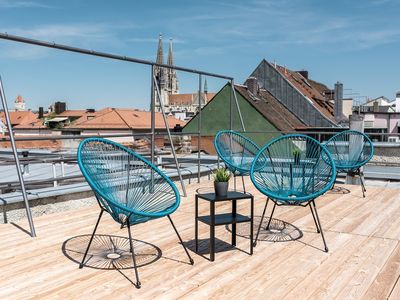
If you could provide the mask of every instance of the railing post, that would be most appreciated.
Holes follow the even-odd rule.
[[[232,130],[233,128],[232,110],[233,106],[232,108],[232,97],[233,89],[231,89],[229,103],[230,118],[229,120],[230,124],[229,125],[229,129]],[[232,86],[232,81],[230,83]]]
[[[36,234],[32,216],[25,187],[23,176],[21,170],[16,144],[14,139],[14,135],[12,127],[8,110],[8,107],[6,99],[2,81],[0,76],[0,96],[2,103],[5,117],[8,129],[11,144],[18,176],[23,197],[24,201],[31,234],[32,237],[36,237]]]
[[[57,177],[56,168],[54,161],[52,164],[53,176],[54,179],[58,178]],[[56,187],[57,187],[58,183],[57,184],[57,180],[55,180],[53,182],[53,186]]]
[[[150,149],[151,155],[151,161],[152,165],[154,165],[155,153],[155,99],[154,82],[153,77],[154,79],[154,65],[151,65],[151,102],[150,106],[151,112],[151,151]],[[154,174],[152,170],[151,175],[151,189],[153,189],[154,185]]]
[[[65,175],[65,170],[64,161],[61,161],[61,174],[63,178]]]
[[[199,112],[198,117],[199,115],[198,122],[198,183],[200,183],[200,175],[201,169],[200,171],[201,157],[201,113],[202,109],[201,104],[201,98],[202,80],[202,76],[203,75],[199,74],[199,81],[198,100],[198,106]]]

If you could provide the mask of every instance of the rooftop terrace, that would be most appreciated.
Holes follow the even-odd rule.
[[[398,282],[400,274],[400,190],[367,187],[367,196],[363,199],[360,187],[341,185],[316,200],[316,202],[330,252],[325,254],[320,234],[316,233],[312,217],[308,208],[294,207],[278,207],[272,225],[274,229],[285,226],[283,232],[267,233],[263,228],[252,257],[247,254],[249,243],[246,225],[238,225],[238,231],[237,250],[230,248],[230,229],[223,226],[216,229],[217,250],[215,263],[208,260],[209,227],[200,223],[200,255],[194,253],[194,196],[196,189],[212,187],[212,181],[205,181],[200,184],[191,184],[187,186],[188,197],[182,199],[181,206],[172,216],[195,262],[191,267],[166,217],[133,227],[133,236],[139,261],[142,289],[136,289],[132,283],[134,276],[131,258],[129,254],[114,262],[106,258],[108,248],[115,247],[129,251],[126,228],[122,229],[107,215],[101,220],[86,268],[78,269],[77,261],[81,259],[99,212],[98,206],[94,206],[35,218],[36,229],[38,237],[32,238],[19,227],[29,228],[26,219],[12,224],[0,224],[0,299],[19,298],[111,298],[210,298],[241,299],[253,297],[274,299],[291,298],[335,298],[400,299],[400,286]],[[259,224],[265,198],[253,186],[247,177],[246,185],[249,191],[255,195],[255,229]],[[248,213],[248,202],[238,203],[238,212]],[[209,204],[201,201],[200,214],[208,214]],[[217,211],[230,210],[230,203],[217,205]]]

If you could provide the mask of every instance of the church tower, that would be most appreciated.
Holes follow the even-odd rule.
[[[168,105],[167,81],[167,74],[165,68],[157,66],[155,66],[154,69],[154,73],[156,80],[162,99],[165,106]],[[162,43],[162,36],[160,33],[159,38],[156,61],[157,64],[164,64],[164,59]],[[157,89],[155,88],[155,109],[158,113],[159,112],[161,111],[160,100],[157,93]]]
[[[179,90],[177,77],[176,70],[163,67],[155,66],[154,72],[161,96],[165,107],[168,108],[169,104],[169,95],[174,94],[178,94]],[[160,34],[158,43],[156,63],[159,64],[164,64],[164,60],[162,40],[162,35]],[[167,66],[174,66],[174,62],[172,46],[172,38],[169,41],[169,48],[167,62]],[[156,111],[161,112],[160,100],[158,97],[156,89],[155,91],[155,107]],[[165,110],[168,111],[168,109]]]
[[[177,77],[176,70],[174,69],[167,69],[167,88],[168,94],[178,94],[179,92],[178,82]],[[169,49],[167,63],[168,66],[174,66],[173,52],[172,49],[172,40],[170,37],[169,42]]]

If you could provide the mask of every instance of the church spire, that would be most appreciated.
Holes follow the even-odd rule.
[[[172,47],[172,40],[170,37],[169,42],[169,49],[167,63],[169,66],[173,66],[174,64],[173,54]]]
[[[167,89],[169,94],[175,94],[179,93],[178,81],[177,78],[176,70],[171,68],[167,69]],[[172,46],[172,40],[170,37],[169,42],[169,49],[167,61],[167,65],[170,66],[174,66],[174,62]]]
[[[205,78],[204,85],[204,93],[207,94],[208,93],[207,78]]]
[[[160,64],[164,64],[164,60],[162,44],[162,36],[160,33],[159,38],[157,54],[156,63]]]

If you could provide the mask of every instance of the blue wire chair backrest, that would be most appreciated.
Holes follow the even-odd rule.
[[[359,168],[364,165],[373,157],[374,151],[374,147],[372,142],[367,135],[361,132],[353,130],[347,130],[336,134],[325,143],[325,146],[330,153],[333,159],[338,170],[354,170]]]
[[[224,130],[217,133],[214,140],[214,146],[216,150],[218,155],[228,168],[231,172],[241,174],[239,175],[248,174],[250,171],[251,165],[255,157],[260,150],[258,146],[252,141],[248,138],[234,131],[228,130]]]
[[[290,134],[275,139],[265,145],[256,156],[252,165],[250,174],[252,182],[258,190],[272,199],[288,204],[294,204],[312,200],[324,193],[332,186],[336,177],[336,172],[334,163],[328,151],[316,140],[305,135],[297,134]]]
[[[173,212],[178,208],[180,201],[179,193],[173,182],[159,169],[141,156],[129,149],[121,145],[106,139],[94,138],[90,138],[81,142],[78,149],[78,164],[84,176],[96,195],[101,204],[112,216],[117,222],[124,223],[128,216],[131,224],[143,222],[153,218],[161,217],[169,214]]]

